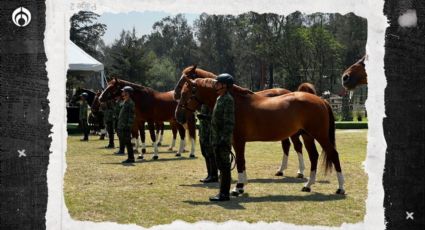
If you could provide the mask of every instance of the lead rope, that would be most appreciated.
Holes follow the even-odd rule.
[[[235,158],[236,160],[235,154],[231,151],[230,150],[231,164],[231,170],[232,172],[235,168],[236,166],[236,162]]]

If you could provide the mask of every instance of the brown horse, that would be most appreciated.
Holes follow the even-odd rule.
[[[177,123],[174,117],[174,112],[177,105],[173,98],[174,91],[164,92],[159,92],[150,88],[115,78],[108,82],[107,88],[102,93],[99,98],[100,101],[105,101],[115,97],[121,93],[120,89],[126,86],[130,86],[134,89],[134,93],[132,95],[132,100],[134,101],[136,109],[135,123],[140,126],[137,128],[144,130],[144,125],[147,121],[149,131],[151,135],[154,148],[154,154],[153,159],[158,159],[158,147],[155,132],[155,123],[158,123],[166,121],[170,122],[170,126],[176,126],[179,132],[181,138],[180,147],[176,155],[177,156],[181,156],[185,146],[185,128],[181,125]],[[191,140],[192,147],[191,145],[190,157],[195,157],[195,147],[194,143],[195,135],[195,123],[193,118],[188,124],[189,133]],[[143,159],[143,150],[139,158]],[[135,130],[133,125],[133,131]]]
[[[198,69],[196,65],[185,68],[182,73],[182,76],[187,76],[191,79],[202,78],[207,78],[216,79],[217,75],[199,68]],[[299,178],[303,178],[305,166],[303,157],[302,152],[302,144],[299,138],[300,134],[299,133],[291,137],[291,140],[297,153],[299,166],[297,176]],[[289,152],[291,144],[288,138],[281,141],[282,148],[283,152],[282,162],[279,169],[275,174],[277,176],[284,176],[284,171],[287,167]],[[262,91],[254,92],[258,95],[266,97],[273,97],[278,96],[292,92],[282,88],[274,88],[272,89],[267,89]],[[313,94],[317,94],[315,88],[312,84],[308,83],[303,83],[299,86],[298,91],[309,92]],[[179,99],[182,87],[185,82],[185,78],[181,77],[174,90],[175,94],[174,96],[175,100]]]
[[[238,182],[235,189],[232,194],[236,195],[244,192],[243,186],[247,181],[245,166],[245,143],[256,141],[278,141],[286,139],[302,130],[302,134],[305,146],[308,152],[311,163],[311,171],[310,178],[304,186],[302,191],[311,191],[311,185],[315,183],[318,157],[319,155],[315,146],[314,139],[318,141],[324,151],[324,163],[326,171],[330,171],[333,164],[336,169],[339,186],[336,194],[345,194],[344,181],[340,164],[338,153],[335,147],[335,121],[333,113],[330,106],[326,101],[315,95],[303,92],[296,92],[274,97],[263,97],[241,87],[234,85],[232,91],[235,107],[235,125],[233,133],[233,145],[236,155],[236,161],[238,173]],[[183,124],[187,122],[188,117],[193,116],[193,112],[202,104],[207,104],[212,110],[218,95],[215,90],[215,85],[216,81],[213,79],[198,79],[192,80],[184,76],[186,80],[186,84],[182,88],[179,102],[176,112],[176,117],[179,122]]]
[[[348,68],[344,72],[341,79],[343,87],[347,90],[353,90],[358,86],[367,84],[367,74],[365,70],[365,64],[364,62],[367,57],[367,55],[365,55],[359,60]]]

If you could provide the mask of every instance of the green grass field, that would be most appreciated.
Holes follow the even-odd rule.
[[[223,222],[231,219],[252,222],[264,221],[268,222],[279,221],[296,224],[338,226],[344,223],[355,223],[363,220],[365,213],[365,202],[367,195],[367,176],[361,163],[365,160],[367,137],[367,130],[337,130],[336,139],[346,183],[346,196],[334,195],[338,184],[335,172],[326,176],[320,166],[316,183],[310,193],[300,192],[306,179],[296,179],[297,167],[297,156],[291,147],[289,165],[285,177],[273,176],[281,162],[282,152],[279,142],[262,142],[248,143],[246,149],[247,174],[249,181],[244,195],[222,203],[210,203],[207,198],[218,193],[218,184],[203,185],[198,180],[206,176],[204,160],[197,145],[197,158],[193,159],[188,158],[188,152],[178,159],[164,147],[160,147],[160,159],[156,161],[150,160],[152,148],[148,148],[148,153],[145,161],[126,166],[120,163],[126,157],[113,155],[111,150],[102,148],[108,143],[92,136],[90,142],[79,142],[80,136],[68,136],[67,167],[64,187],[66,204],[72,217],[77,220],[110,221],[121,223],[134,223],[146,227],[161,224],[168,224],[177,219],[192,222],[207,220]],[[171,132],[166,130],[164,144],[171,144]],[[304,156],[308,173],[310,164],[306,152]],[[233,187],[237,176],[236,169],[231,174],[234,180]]]

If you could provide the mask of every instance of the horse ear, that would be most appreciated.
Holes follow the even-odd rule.
[[[198,64],[194,64],[191,71],[194,72],[196,71],[197,65]]]

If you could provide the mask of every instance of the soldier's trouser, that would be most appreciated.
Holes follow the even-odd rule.
[[[113,121],[109,121],[107,122],[106,123],[106,128],[108,133],[109,139],[109,146],[114,146],[114,123]]]
[[[124,152],[124,148],[127,148],[128,159],[134,159],[134,155],[133,148],[131,141],[131,131],[129,128],[128,130],[124,129],[124,130],[119,129],[118,128],[117,133],[119,137],[120,145],[120,152]]]
[[[209,142],[205,142],[201,140],[200,142],[201,152],[204,158],[205,158],[208,175],[209,176],[211,176],[217,178],[218,174],[218,173],[215,156],[213,148]]]
[[[84,139],[86,140],[88,139],[89,131],[88,122],[87,124],[87,119],[83,119],[81,120],[80,121],[81,127],[84,135]]]
[[[231,166],[230,157],[231,147],[230,145],[228,146],[216,146],[215,145],[214,150],[216,161],[217,166],[220,171],[220,193],[228,195],[230,191],[231,177]]]

